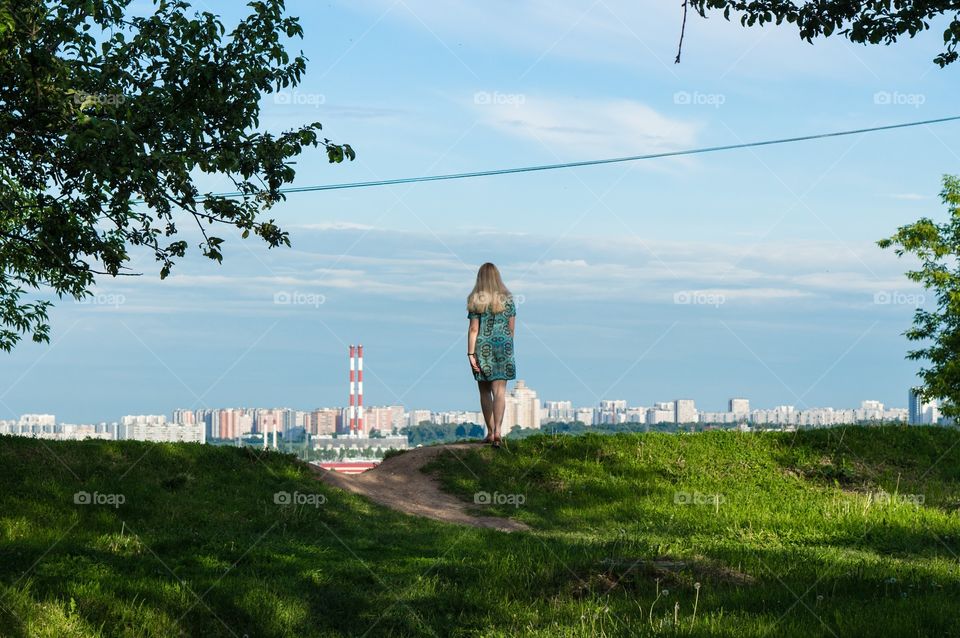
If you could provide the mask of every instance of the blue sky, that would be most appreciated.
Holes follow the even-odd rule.
[[[923,295],[901,275],[909,265],[874,243],[919,216],[944,216],[938,197],[941,174],[957,172],[960,125],[947,124],[860,136],[674,159],[459,181],[292,195],[272,213],[292,234],[293,248],[269,250],[229,232],[223,266],[191,255],[162,283],[148,254],[136,258],[144,278],[101,279],[92,303],[60,302],[54,311],[51,345],[21,344],[0,368],[0,419],[28,412],[53,412],[66,421],[114,420],[129,413],[167,413],[175,407],[286,406],[304,409],[345,403],[347,343],[365,343],[366,403],[437,409],[475,409],[475,389],[465,361],[465,298],[480,262],[495,261],[520,300],[517,342],[518,374],[544,398],[591,406],[603,398],[625,398],[634,406],[692,396],[700,409],[720,410],[730,396],[748,396],[755,406],[852,406],[867,398],[903,407],[918,365],[903,359],[909,345],[901,335]],[[689,17],[682,64],[673,64],[681,17],[674,3],[602,0],[564,3],[379,0],[321,3],[287,0],[307,32],[300,45],[310,61],[304,83],[292,93],[264,99],[262,125],[274,131],[319,119],[327,137],[354,145],[358,161],[331,167],[319,151],[300,158],[296,185],[346,182],[627,155],[873,126],[956,114],[957,66],[941,70],[930,61],[939,51],[938,30],[893,47],[861,47],[836,38],[805,44],[788,28],[746,29],[717,17]],[[195,6],[221,13],[228,25],[239,17],[240,3],[209,2]],[[202,185],[218,191],[225,183],[204,178]]]

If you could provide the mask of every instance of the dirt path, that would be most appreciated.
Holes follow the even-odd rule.
[[[317,473],[317,478],[330,485],[365,496],[384,506],[413,515],[426,517],[446,522],[495,529],[506,532],[529,530],[528,525],[512,519],[488,516],[475,516],[468,511],[468,503],[440,489],[439,481],[434,477],[421,471],[422,467],[446,451],[454,453],[478,448],[481,443],[457,443],[416,448],[387,459],[376,467],[360,474],[348,475],[310,465]]]

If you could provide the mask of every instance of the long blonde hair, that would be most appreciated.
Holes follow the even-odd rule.
[[[494,314],[502,313],[506,308],[507,303],[513,297],[505,285],[497,268],[493,263],[486,262],[479,269],[475,285],[467,300],[467,310],[471,312],[482,314],[488,311]]]

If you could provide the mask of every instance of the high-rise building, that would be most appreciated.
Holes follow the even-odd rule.
[[[381,432],[391,433],[396,415],[396,406],[383,406],[381,407],[367,407],[364,411],[364,425],[366,431],[377,430]],[[402,406],[400,410],[402,414]]]
[[[204,424],[199,423],[188,425],[167,422],[164,415],[161,420],[153,418],[124,417],[119,429],[119,438],[125,440],[132,440],[162,442],[189,442],[206,443]]]
[[[431,420],[431,411],[429,410],[418,409],[410,411],[408,414],[407,424],[410,426],[415,426],[425,421],[428,422]]]
[[[571,422],[575,420],[576,414],[571,401],[546,401],[543,405],[542,415],[545,420],[551,422]]]
[[[592,408],[577,408],[575,415],[575,420],[587,426],[595,425],[595,410]]]
[[[405,423],[405,410],[403,405],[393,405],[388,407],[392,413],[392,428],[398,429],[404,427]]]
[[[671,423],[675,422],[675,407],[673,403],[669,402],[659,402],[647,410],[646,421],[647,425],[654,425],[662,423]]]
[[[677,399],[674,403],[674,423],[678,424],[697,423],[697,412],[694,399]]]
[[[307,430],[311,435],[330,435],[338,432],[338,423],[341,419],[341,408],[321,408],[311,411],[309,414]]]
[[[527,386],[523,380],[517,380],[513,388],[506,396],[506,406],[503,423],[504,432],[508,433],[516,424],[525,429],[540,429],[540,404],[535,391]]]
[[[601,400],[596,418],[597,422],[601,424],[617,424],[622,423],[626,420],[627,400]]]
[[[917,389],[915,388],[911,388],[908,393],[908,404],[909,424],[921,424],[921,411],[922,400]]]
[[[730,398],[728,404],[729,408],[728,411],[738,417],[745,417],[749,416],[750,408],[749,400],[744,398]]]
[[[23,414],[19,420],[19,424],[22,428],[24,426],[31,427],[38,426],[42,427],[49,426],[53,427],[56,423],[55,415],[45,414]]]
[[[909,424],[936,424],[940,422],[940,411],[938,402],[935,399],[925,403],[918,389],[912,388],[909,392],[908,400],[909,404],[908,411]]]
[[[272,435],[273,431],[283,433],[286,420],[285,413],[289,410],[281,409],[259,409],[254,412],[253,432]]]
[[[196,421],[196,415],[194,411],[189,409],[178,409],[173,411],[172,418],[172,422],[174,423],[186,425],[193,425]]]

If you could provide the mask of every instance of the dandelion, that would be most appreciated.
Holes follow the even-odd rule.
[[[701,587],[701,583],[697,582],[694,584],[695,592],[695,599],[692,618],[691,621],[691,632],[693,631],[696,615],[698,603],[699,596],[699,592]]]

